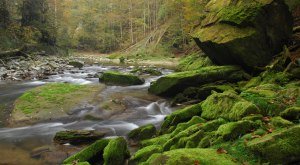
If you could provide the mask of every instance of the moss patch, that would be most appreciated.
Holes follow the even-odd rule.
[[[155,165],[159,164],[170,165],[179,164],[183,165],[200,164],[206,165],[210,164],[221,165],[232,165],[237,164],[231,156],[224,154],[218,154],[216,149],[178,149],[176,150],[169,151],[161,154],[155,154],[151,156],[148,160],[146,164]]]
[[[118,138],[114,139],[110,140],[110,141],[106,147],[105,147],[103,155],[104,161],[104,165],[122,165],[125,163],[125,159],[129,158],[131,156],[127,147],[127,143],[125,139],[121,137]]]
[[[132,74],[127,73],[123,73],[114,71],[109,71],[104,73],[99,77],[100,82],[102,82],[106,84],[113,85],[140,85],[144,83],[144,80],[143,80],[136,76]]]
[[[156,136],[156,129],[154,125],[153,124],[149,124],[149,125],[142,126],[129,132],[128,137],[133,140],[143,140],[148,139],[154,136],[155,134]]]
[[[159,145],[150,145],[152,146],[148,146],[136,152],[134,156],[132,156],[131,161],[136,162],[142,162],[147,161],[148,158],[152,155],[156,153],[162,153],[163,151],[162,147]]]
[[[95,86],[87,85],[80,85],[64,83],[50,83],[43,86],[35,88],[31,90],[26,92],[20,97],[15,101],[15,105],[14,109],[12,113],[12,117],[11,122],[27,121],[31,123],[40,120],[48,120],[54,118],[66,116],[68,112],[77,106],[84,102],[93,101],[94,96],[103,89],[103,85],[93,85]]]
[[[105,139],[97,141],[96,142],[89,146],[85,148],[79,152],[71,156],[62,162],[65,164],[73,164],[73,162],[83,162],[87,161],[91,163],[93,163],[95,159],[100,160],[102,159],[102,154],[104,149],[109,142],[109,140]]]
[[[253,129],[253,125],[252,122],[248,121],[240,121],[236,122],[231,122],[220,126],[216,132],[216,134],[222,136],[223,139],[227,141],[230,140],[234,140],[240,136],[245,134]]]

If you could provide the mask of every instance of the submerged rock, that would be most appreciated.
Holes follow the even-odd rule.
[[[266,0],[254,1],[242,0],[238,1],[230,0],[211,0],[204,8],[205,13],[201,16],[203,16],[201,23],[195,29],[192,35],[198,45],[210,58],[214,62],[221,65],[236,64],[240,65],[246,68],[253,68],[267,65],[272,60],[273,56],[281,51],[282,47],[292,34],[293,19],[288,7],[282,0]]]
[[[168,165],[180,164],[181,165],[202,164],[226,165],[233,165],[237,164],[234,160],[234,158],[229,155],[225,154],[218,154],[216,149],[178,149],[158,154],[154,154],[147,160],[146,164],[153,165],[161,164]]]
[[[140,85],[144,84],[145,81],[140,78],[139,77],[132,74],[123,73],[119,72],[111,71],[109,71],[104,73],[100,76],[99,81],[105,83],[105,84],[114,85],[122,85],[126,86],[135,85]]]
[[[105,133],[96,131],[80,130],[70,130],[66,131],[57,132],[54,138],[54,142],[61,144],[64,144],[69,143],[74,145],[78,145],[84,143],[89,143],[95,141],[104,137]]]
[[[173,96],[179,93],[184,91],[186,88],[191,87],[197,87],[206,84],[212,83],[217,81],[224,80],[228,82],[237,82],[250,77],[238,67],[232,66],[211,66],[209,67],[205,67],[198,70],[175,73],[166,76],[159,79],[155,82],[152,83],[149,89],[149,92],[157,95],[166,96]]]
[[[300,137],[299,139],[300,131],[300,126],[298,125],[288,129],[284,128],[285,129],[278,130],[270,134],[264,136],[260,138],[255,139],[249,142],[248,142],[247,146],[254,152],[259,154],[268,161],[272,163],[273,164],[287,164],[291,163],[292,164],[300,161]]]

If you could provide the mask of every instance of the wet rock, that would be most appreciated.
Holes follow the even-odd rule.
[[[253,151],[255,153],[260,155],[272,164],[292,164],[300,161],[300,148],[297,146],[300,146],[300,137],[299,139],[300,131],[300,126],[298,125],[291,128],[286,129],[280,129],[270,134],[264,136],[260,138],[255,139],[247,143],[247,147]]]
[[[163,74],[158,70],[154,68],[147,68],[139,67],[134,69],[130,72],[132,73],[136,73],[140,75],[143,74],[147,74],[153,76],[159,76]]]
[[[104,137],[105,133],[103,132],[96,131],[80,130],[69,130],[65,131],[57,132],[54,138],[54,142],[61,144],[64,144],[69,143],[74,145],[78,145],[84,143],[90,143],[100,139],[103,137]]]
[[[281,51],[282,47],[292,34],[292,29],[293,21],[292,16],[286,4],[281,0],[253,1],[242,0],[238,2],[231,0],[224,1],[212,0],[204,7],[203,17],[200,24],[195,29],[192,35],[198,45],[210,58],[214,62],[221,65],[236,64],[252,69],[258,66],[265,66],[272,60],[273,56]]]
[[[149,92],[157,95],[164,96],[173,96],[181,92],[182,92],[189,87],[197,87],[206,84],[213,83],[219,81],[224,80],[228,82],[235,82],[240,81],[246,78],[250,77],[245,73],[238,67],[232,66],[212,66],[210,67],[205,67],[198,70],[192,71],[183,72],[175,73],[168,75],[159,79],[155,82],[152,83],[149,89]]]
[[[129,151],[127,147],[127,143],[125,139],[122,137],[118,137],[120,138],[113,139],[112,138],[106,147],[105,147],[103,155],[104,161],[104,165],[124,165],[126,159],[130,157],[130,155]]]
[[[160,164],[170,165],[179,164],[185,165],[192,164],[205,164],[226,165],[233,165],[237,164],[231,156],[227,154],[218,154],[216,149],[178,149],[159,154],[155,154],[150,157],[146,162],[145,164],[153,165]]]
[[[111,140],[105,139],[101,139],[103,140],[99,140],[92,144],[88,146],[79,152],[71,156],[63,161],[63,164],[73,164],[73,162],[86,162],[86,161],[90,163],[100,161],[103,159],[103,156],[102,156],[104,148],[107,146],[110,141]]]
[[[83,67],[84,65],[84,63],[77,61],[72,61],[67,64],[76,68],[80,68],[79,69]]]
[[[130,139],[135,140],[133,141],[138,141],[148,139],[156,135],[156,129],[154,125],[153,124],[149,124],[149,125],[142,126],[129,132],[128,137]]]
[[[125,85],[123,86],[132,85],[139,85],[144,84],[145,81],[138,77],[134,75],[125,73],[117,72],[113,71],[109,71],[104,73],[100,76],[99,81],[109,85]]]

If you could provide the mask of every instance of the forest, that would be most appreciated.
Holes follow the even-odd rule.
[[[300,0],[0,0],[0,164],[49,165],[193,165],[241,165],[274,164],[293,165],[300,164]]]

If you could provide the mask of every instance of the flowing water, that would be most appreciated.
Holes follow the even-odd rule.
[[[113,96],[121,97],[126,103],[126,108],[123,112],[114,113],[104,110],[100,111],[98,107],[102,104],[99,102],[95,105],[90,105],[75,111],[67,118],[58,119],[50,123],[40,123],[35,125],[13,128],[9,128],[5,127],[5,121],[9,116],[9,111],[4,108],[0,113],[0,164],[59,164],[67,157],[82,148],[82,146],[60,145],[53,144],[52,140],[56,132],[64,130],[76,129],[77,130],[97,130],[106,132],[106,138],[110,138],[116,136],[125,136],[130,131],[143,125],[151,123],[158,127],[166,115],[171,113],[173,109],[169,107],[167,101],[159,97],[148,94],[147,90],[151,82],[160,77],[154,76],[147,76],[145,84],[136,86],[125,87],[117,86],[107,86],[100,94],[101,97],[109,99]],[[80,70],[74,69],[66,71],[62,74],[50,76],[48,80],[40,81],[14,82],[15,83],[0,81],[0,105],[11,108],[13,101],[27,90],[51,82],[66,82],[80,84],[92,84],[99,83],[97,78],[86,78],[92,75],[109,70],[117,70],[126,72],[130,71],[133,67],[97,66],[87,66]],[[87,115],[99,117],[99,119],[88,120],[85,117]],[[163,74],[168,74],[172,72],[166,69],[162,69]]]

